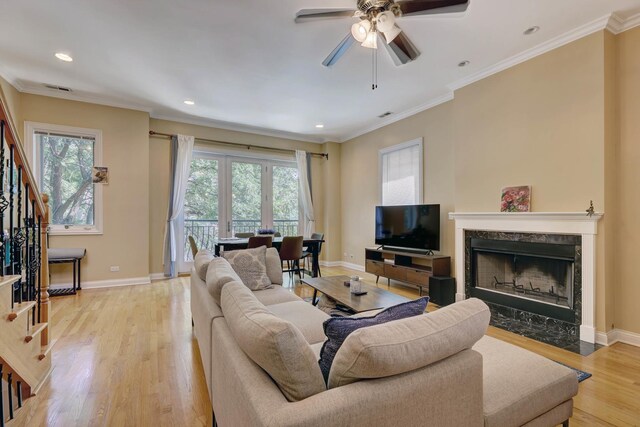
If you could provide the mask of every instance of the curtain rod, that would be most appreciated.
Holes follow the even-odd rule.
[[[226,145],[239,146],[244,147],[249,150],[254,149],[268,150],[275,151],[291,153],[295,153],[295,150],[261,146],[223,141],[201,138],[195,137],[194,139],[197,141],[213,144]],[[151,137],[160,137],[171,138],[175,135],[165,133],[157,132],[150,130],[148,135]],[[309,152],[310,155],[320,157],[326,158],[328,160],[329,156],[328,153]]]

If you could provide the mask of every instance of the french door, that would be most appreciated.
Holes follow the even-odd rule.
[[[261,228],[273,229],[284,236],[299,234],[301,219],[298,184],[298,172],[295,162],[237,157],[198,152],[194,152],[189,181],[185,197],[185,205],[177,234],[178,241],[185,243],[178,246],[178,269],[182,272],[190,270],[192,260],[192,255],[189,247],[188,236],[192,236],[199,248],[213,249],[214,241],[221,238],[231,238],[243,233],[254,233]]]

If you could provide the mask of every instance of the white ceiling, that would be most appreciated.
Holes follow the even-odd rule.
[[[0,74],[24,91],[146,110],[158,117],[314,141],[336,140],[342,141],[450,98],[452,90],[491,72],[603,27],[612,12],[632,24],[637,24],[640,0],[472,0],[467,13],[461,18],[429,16],[403,18],[398,22],[422,54],[414,63],[395,68],[384,49],[379,50],[379,89],[371,91],[371,51],[355,44],[334,68],[325,68],[320,64],[348,32],[353,20],[349,18],[294,24],[295,13],[302,8],[354,7],[357,0],[283,0],[276,2],[253,0],[56,0],[4,0],[0,12]],[[69,97],[43,87],[46,83],[72,88],[73,92]],[[53,56],[60,51],[73,55],[73,63],[63,63]],[[522,31],[536,24],[542,30],[526,37]],[[377,116],[390,110],[395,114],[382,121]],[[456,65],[464,59],[472,63],[462,69]],[[184,99],[194,99],[196,106],[183,105]],[[317,123],[324,123],[325,129],[315,129]]]

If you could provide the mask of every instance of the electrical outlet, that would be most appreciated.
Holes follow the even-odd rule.
[[[111,272],[119,272],[120,270],[119,266],[111,266],[110,269]]]

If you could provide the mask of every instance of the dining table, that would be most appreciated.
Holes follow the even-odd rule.
[[[222,238],[214,240],[214,254],[219,257],[221,252],[233,250],[246,249],[248,245],[248,238]],[[312,268],[310,273],[312,277],[318,277],[319,269],[319,256],[321,244],[324,242],[324,239],[315,239],[308,237],[304,237],[303,242],[303,247],[311,254],[312,262]],[[271,245],[279,251],[281,245],[284,237],[274,237]]]

